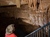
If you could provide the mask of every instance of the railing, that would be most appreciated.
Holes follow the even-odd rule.
[[[40,28],[34,31],[26,36],[24,37],[50,37],[50,22],[46,24]]]

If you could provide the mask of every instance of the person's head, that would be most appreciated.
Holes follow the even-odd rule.
[[[15,28],[14,29],[14,24],[11,24],[7,26],[6,30],[6,34],[10,34],[13,33],[13,32]]]

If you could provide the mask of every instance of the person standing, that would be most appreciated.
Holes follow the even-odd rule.
[[[14,24],[11,24],[7,26],[6,30],[5,37],[18,37],[13,33],[15,28],[14,29]]]

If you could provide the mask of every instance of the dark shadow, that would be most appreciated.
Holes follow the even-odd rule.
[[[4,6],[0,6],[0,8],[11,7],[15,7],[17,5],[2,5]]]
[[[4,37],[5,35],[5,31],[6,27],[10,24],[15,24],[15,32],[14,33],[19,37],[23,37],[33,31],[37,29],[38,28],[40,27],[35,25],[34,26],[30,24],[23,21],[21,20],[24,18],[19,18],[15,19],[14,17],[0,17],[0,37]],[[31,30],[31,31],[30,32],[30,30]]]
[[[14,24],[15,20],[15,18],[13,17],[7,17],[6,18],[5,13],[0,13],[0,37],[5,37],[5,31],[6,27],[10,24]]]
[[[18,36],[19,37],[24,37],[26,35],[39,28],[41,26],[32,25],[21,20],[26,19],[24,18],[20,18],[16,19],[15,25],[16,25],[15,35],[16,33]]]
[[[39,8],[40,2],[41,1],[37,1],[37,10]]]

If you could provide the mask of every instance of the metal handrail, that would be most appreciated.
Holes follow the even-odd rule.
[[[40,28],[39,28],[31,33],[25,36],[25,37],[29,37],[28,36],[33,34],[44,28],[49,25],[50,25],[50,22],[46,24],[43,25],[45,26],[43,26]]]

